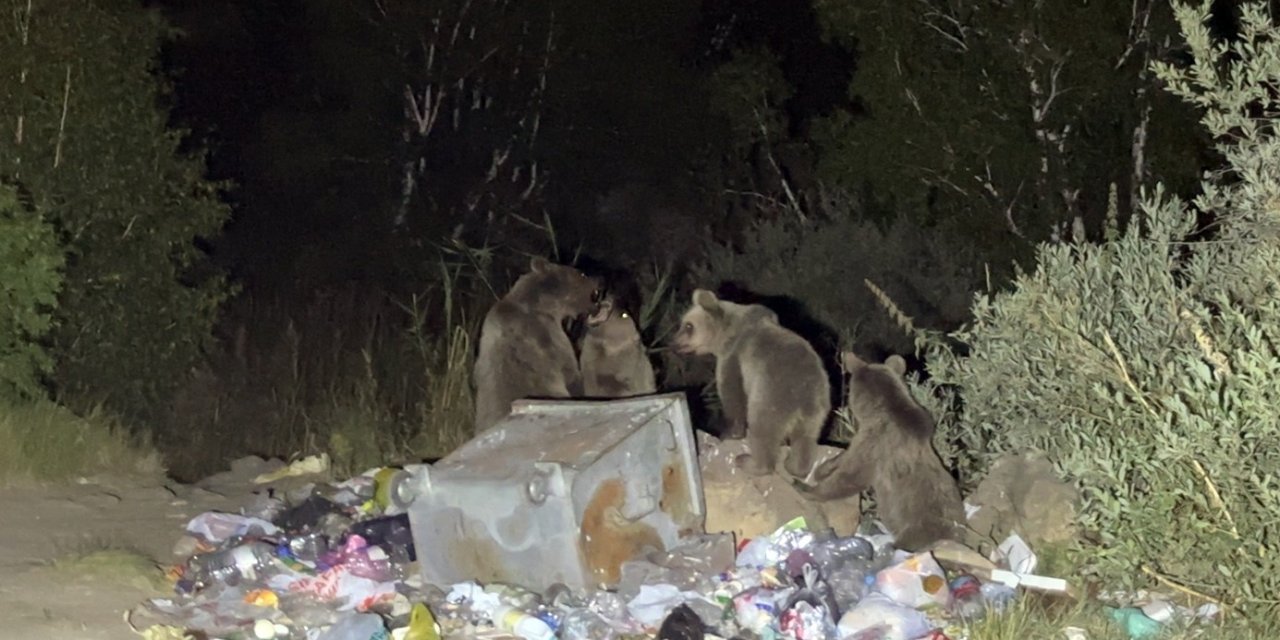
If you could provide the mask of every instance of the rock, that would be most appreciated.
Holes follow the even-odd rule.
[[[940,540],[929,546],[928,550],[932,553],[936,561],[945,568],[973,573],[985,573],[989,577],[990,571],[997,568],[993,562],[976,551],[956,541],[950,540]]]
[[[1075,488],[1058,478],[1050,462],[1039,452],[1006,454],[994,462],[986,476],[965,502],[978,509],[969,519],[969,527],[996,540],[1002,540],[1012,532],[1016,532],[1034,549],[1037,544],[1050,544],[1068,541],[1077,535],[1076,520],[1079,509],[1079,495]]]
[[[698,453],[706,506],[706,532],[731,532],[740,540],[770,533],[786,522],[798,516],[805,516],[811,527],[831,526],[838,535],[852,535],[860,522],[860,500],[857,496],[844,500],[821,503],[808,500],[795,490],[786,475],[777,473],[755,478],[733,466],[733,459],[747,450],[745,440],[722,440],[698,431]],[[821,446],[819,450],[817,465],[843,450],[836,447]]]

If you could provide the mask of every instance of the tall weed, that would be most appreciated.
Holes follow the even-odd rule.
[[[20,403],[0,402],[0,441],[6,444],[0,448],[0,485],[63,481],[100,474],[154,478],[163,478],[164,471],[158,452],[146,441],[135,435],[101,409],[79,416],[68,409],[46,400]]]

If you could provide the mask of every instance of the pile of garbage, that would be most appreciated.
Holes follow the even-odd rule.
[[[838,534],[817,516],[774,515],[782,526],[767,525],[748,533],[709,532],[702,471],[709,461],[699,454],[681,393],[605,402],[528,401],[500,424],[433,464],[376,469],[339,483],[266,483],[325,471],[326,464],[305,460],[253,480],[264,488],[236,513],[206,512],[191,519],[176,550],[183,561],[170,568],[174,597],[148,599],[127,616],[132,629],[150,640],[206,639],[243,640],[464,640],[494,638],[529,640],[917,640],[964,640],[969,622],[1001,611],[1028,589],[1071,597],[1067,581],[1035,574],[1036,556],[1015,532],[986,557],[946,540],[916,554],[895,548],[892,534],[872,521]],[[1175,616],[1188,617],[1180,607],[1115,608],[1113,612],[1134,638],[1146,637]],[[722,511],[752,499],[740,497],[716,504]]]
[[[698,534],[669,551],[655,550],[622,563],[621,581],[613,590],[576,591],[559,584],[537,594],[517,585],[468,582],[440,587],[423,583],[407,514],[397,513],[386,486],[394,470],[374,470],[338,484],[307,485],[281,496],[260,494],[238,514],[206,512],[190,520],[180,546],[190,557],[170,570],[176,596],[145,601],[130,618],[141,635],[160,639],[198,633],[209,638],[341,640],[491,638],[588,640],[727,638],[786,640],[964,638],[964,623],[1004,607],[1018,595],[1012,586],[963,571],[946,571],[931,552],[912,554],[894,549],[892,536],[873,524],[854,536],[840,537],[830,530],[813,530],[799,517],[770,534],[735,544],[728,534]],[[147,614],[156,620],[143,630],[135,622]]]

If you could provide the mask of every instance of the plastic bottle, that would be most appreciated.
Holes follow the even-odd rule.
[[[825,533],[809,547],[810,554],[819,567],[826,574],[837,565],[852,560],[864,562],[869,562],[874,559],[875,550],[871,542],[864,538],[857,536],[837,537],[832,533]]]
[[[995,611],[1002,611],[1006,605],[1016,598],[1017,592],[1013,588],[998,582],[987,582],[982,584],[980,589],[984,602]]]
[[[510,632],[525,640],[555,640],[555,633],[547,623],[537,617],[510,605],[500,604],[493,611],[491,615],[495,628]]]
[[[878,565],[874,560],[875,550],[870,540],[859,536],[838,537],[829,529],[819,534],[808,550],[822,577],[832,590],[838,609],[842,612],[850,608],[866,595]]]
[[[357,613],[347,615],[331,626],[316,639],[319,640],[371,640],[377,638],[384,639],[388,637],[386,629],[380,616],[368,613]]]
[[[190,577],[198,590],[217,585],[233,587],[244,583],[253,584],[263,582],[275,572],[277,565],[274,546],[259,540],[227,549],[195,556],[189,560]]]
[[[560,626],[560,640],[612,640],[616,637],[616,633],[604,618],[597,613],[588,609],[575,609],[563,616]]]

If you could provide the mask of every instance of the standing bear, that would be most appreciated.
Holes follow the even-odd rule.
[[[477,433],[488,430],[510,413],[513,401],[529,398],[568,398],[582,395],[582,382],[574,346],[564,328],[564,321],[590,314],[596,310],[599,293],[599,281],[572,267],[554,264],[540,257],[531,259],[530,271],[520,277],[505,296],[488,311],[481,328],[477,358],[473,372],[475,388],[475,424]]]
[[[915,400],[905,382],[906,363],[900,356],[892,355],[882,364],[871,364],[846,351],[841,357],[848,376],[848,408],[858,430],[847,450],[822,465],[815,474],[817,484],[813,487],[796,486],[803,495],[821,500],[834,500],[857,495],[868,488],[873,489],[879,518],[895,536],[897,548],[914,551],[943,539],[967,542],[966,519],[960,492],[954,479],[943,465],[932,444],[936,424],[930,413]]]
[[[601,302],[599,311],[588,318],[586,331],[581,341],[579,361],[583,384],[584,396],[590,398],[624,398],[654,393],[657,387],[655,373],[633,317],[621,307],[615,298],[607,297]]]
[[[782,445],[788,443],[791,449],[785,465],[788,474],[803,479],[810,472],[819,438],[830,411],[830,385],[823,363],[811,345],[797,334],[781,326],[775,313],[763,305],[746,305],[721,300],[711,291],[699,289],[693,293],[692,305],[684,314],[673,344],[674,350],[683,355],[713,355],[716,360],[716,387],[730,435],[739,436],[745,432],[749,452],[734,462],[752,475],[765,475],[775,470]]]

